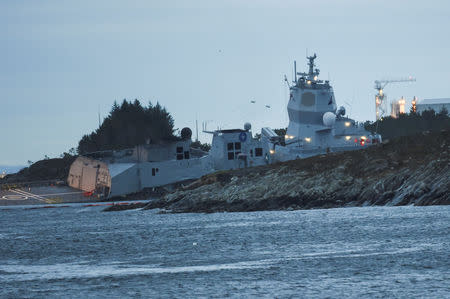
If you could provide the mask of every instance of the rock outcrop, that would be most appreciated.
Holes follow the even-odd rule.
[[[146,209],[161,208],[171,212],[201,212],[244,211],[325,208],[353,206],[384,205],[439,205],[450,204],[450,135],[447,130],[437,133],[424,133],[414,136],[402,137],[363,150],[331,154],[259,167],[220,172],[205,176],[185,187],[177,190],[149,203]]]

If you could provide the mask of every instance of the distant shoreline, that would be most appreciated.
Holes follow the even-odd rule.
[[[205,176],[189,185],[177,190],[149,203],[144,209],[158,208],[170,213],[184,213],[189,212],[198,213],[259,211],[268,210],[288,210],[367,206],[391,206],[414,205],[418,206],[435,205],[450,205],[450,133],[446,131],[435,133],[426,132],[418,135],[397,138],[389,142],[358,151],[336,153],[259,167],[220,172]]]
[[[26,167],[27,166],[21,165],[0,165],[0,175],[4,173],[7,175],[14,174],[18,172],[22,169]],[[0,177],[1,179],[1,175]]]

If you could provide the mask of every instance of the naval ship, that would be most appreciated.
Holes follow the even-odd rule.
[[[250,167],[303,158],[334,152],[360,149],[381,142],[381,135],[371,135],[362,125],[347,117],[344,107],[337,107],[331,83],[319,79],[319,69],[315,68],[314,60],[318,57],[314,55],[307,58],[310,71],[297,73],[294,62],[295,77],[290,87],[290,97],[288,105],[289,124],[285,136],[279,136],[269,127],[262,128],[260,138],[256,138],[252,133],[250,124],[246,123],[243,129],[218,130],[206,132],[212,135],[211,149],[207,153],[191,148],[192,131],[188,128],[184,128],[181,133],[181,140],[165,144],[153,144],[139,145],[132,149],[102,152],[78,157],[71,166],[67,181],[69,186],[83,191],[98,198],[109,198],[137,192],[147,188],[151,188],[199,178],[204,175],[218,171]]]
[[[285,137],[280,139],[270,128],[263,128],[261,134],[264,142],[270,149],[273,156],[271,161],[283,161],[314,156],[326,153],[360,149],[366,146],[381,142],[381,136],[377,134],[373,135],[364,129],[363,123],[358,123],[346,116],[346,109],[342,106],[337,108],[333,89],[328,80],[323,81],[319,79],[320,70],[315,67],[314,61],[318,56],[315,54],[307,58],[309,68],[308,72],[296,72],[296,62],[294,68],[295,77],[292,86],[289,86],[290,92],[290,97],[287,108],[289,119],[289,123]]]

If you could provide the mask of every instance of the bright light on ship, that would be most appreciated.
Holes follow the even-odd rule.
[[[367,139],[366,136],[361,136],[360,140],[361,139],[362,140],[366,140]]]
[[[311,83],[310,79],[309,81],[308,79],[307,84],[310,85]]]
[[[275,152],[275,150],[271,149],[269,151],[271,155],[272,153],[272,156]]]
[[[309,143],[310,141],[311,143],[311,138],[310,137],[306,137],[305,140],[305,141]]]
[[[314,76],[314,81],[317,81],[318,77],[319,76]]]
[[[350,122],[345,122],[345,127],[348,127],[352,124]]]
[[[347,141],[351,139],[351,136],[345,136],[345,138]]]

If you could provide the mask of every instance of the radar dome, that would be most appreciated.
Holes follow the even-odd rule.
[[[192,135],[192,132],[190,128],[186,127],[181,130],[181,137],[183,140],[190,139]]]
[[[334,125],[335,124],[336,116],[334,113],[330,112],[325,112],[323,116],[323,122],[325,126],[330,127]]]
[[[247,132],[248,131],[251,129],[251,124],[247,122],[247,123],[244,124],[244,128]]]

